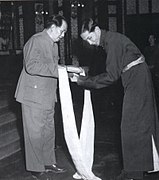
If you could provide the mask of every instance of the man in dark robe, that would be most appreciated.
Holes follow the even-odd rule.
[[[154,94],[152,81],[151,78],[151,74],[147,65],[145,62],[144,57],[134,43],[128,38],[126,36],[119,33],[102,30],[98,25],[94,23],[92,19],[88,19],[83,22],[81,35],[82,39],[86,41],[91,45],[101,46],[107,55],[106,62],[106,68],[104,73],[99,74],[95,76],[89,76],[83,77],[81,76],[77,77],[77,83],[88,88],[95,88],[97,89],[109,86],[121,78],[124,89],[124,94],[122,114],[121,129],[122,148],[123,158],[123,170],[119,176],[114,179],[119,180],[142,180],[143,178],[144,172],[152,171],[155,170],[153,155],[153,149],[157,149],[158,152],[159,144],[158,138],[159,132],[159,126]]]

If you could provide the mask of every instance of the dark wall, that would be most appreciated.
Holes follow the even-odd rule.
[[[141,49],[139,50],[143,50],[147,43],[147,40],[150,34],[154,34],[158,36],[159,36],[159,23],[158,18],[159,20],[159,14],[153,14],[151,15],[135,15],[127,16],[125,19],[125,32],[128,37]]]
[[[22,59],[22,54],[17,55],[13,54],[9,54],[11,55],[1,55],[0,58],[0,79],[1,81],[10,82],[17,82],[18,79],[21,71],[22,69],[23,60]]]

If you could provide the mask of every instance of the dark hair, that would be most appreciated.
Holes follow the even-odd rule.
[[[82,33],[86,32],[84,31],[93,32],[95,28],[97,25],[93,20],[92,18],[88,18],[84,20],[82,24],[81,33]]]
[[[50,16],[49,16],[47,20],[46,25],[45,25],[47,29],[49,28],[54,24],[59,27],[63,26],[62,25],[62,23],[63,19],[66,23],[66,20],[64,16],[60,15],[52,15]]]

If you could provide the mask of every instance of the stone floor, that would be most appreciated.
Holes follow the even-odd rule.
[[[119,104],[112,100],[108,106],[107,104],[107,112],[101,109],[100,113],[95,115],[96,128],[95,145],[93,172],[103,180],[112,180],[114,176],[120,173],[120,171],[122,168],[121,152],[120,139],[120,116],[121,116]],[[31,180],[33,179],[30,173],[25,170],[25,165],[23,147],[22,145],[22,151],[19,152],[6,159],[2,160],[0,163],[0,180]],[[75,172],[75,169],[71,159],[64,140],[63,137],[62,130],[58,132],[57,145],[56,149],[57,159],[58,164],[67,168],[67,172],[63,174],[54,174],[50,173],[49,176],[52,177],[52,180],[73,180],[72,176]],[[159,180],[159,173],[154,173],[152,174],[146,174],[143,180]],[[78,116],[78,109],[82,109],[75,103],[76,111],[76,116]],[[97,102],[96,112],[99,107],[100,102],[103,97]],[[59,122],[55,124],[57,124],[57,128],[61,128],[61,124]],[[109,90],[107,96],[111,96]],[[80,102],[80,98],[78,101],[76,102]],[[78,90],[76,88],[75,92]],[[118,109],[115,107],[118,106]]]

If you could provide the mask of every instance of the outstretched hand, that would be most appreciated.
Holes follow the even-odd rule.
[[[77,82],[79,77],[79,75],[75,73],[71,73],[72,75],[70,77],[71,82]],[[69,72],[69,74],[70,74],[70,73]]]

